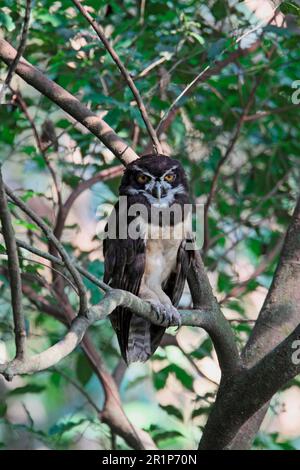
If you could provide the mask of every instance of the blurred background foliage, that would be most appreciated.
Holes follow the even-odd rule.
[[[257,26],[261,41],[256,49],[238,58],[197,86],[179,102],[175,112],[161,137],[165,151],[181,161],[188,173],[194,202],[205,203],[216,171],[220,171],[213,200],[209,208],[206,243],[203,252],[205,264],[218,297],[241,345],[245,343],[270,285],[281,245],[299,189],[299,107],[292,108],[293,81],[300,79],[299,8],[296,2],[282,2],[275,21],[266,25],[276,5],[268,2],[176,0],[108,1],[88,0],[83,3],[100,23],[132,76],[144,100],[155,127],[177,97],[201,71],[232,54],[238,47],[236,39]],[[212,343],[203,331],[185,327],[175,336],[172,330],[150,363],[133,365],[127,371],[121,362],[115,336],[107,320],[91,329],[93,340],[105,363],[119,386],[124,408],[131,421],[148,432],[159,448],[195,448],[214,398],[220,376]],[[46,119],[55,133],[52,146],[43,153],[38,149],[29,120],[9,91],[0,112],[1,133],[0,156],[7,182],[26,199],[38,213],[54,225],[59,205],[53,174],[54,170],[63,202],[85,180],[118,163],[104,146],[44,97],[15,76],[11,88],[20,92],[38,132],[42,135]],[[54,369],[31,377],[17,378],[11,383],[0,381],[0,446],[8,448],[128,448],[123,440],[112,435],[108,427],[97,419],[103,403],[103,391],[83,352],[79,348]],[[137,107],[117,68],[85,21],[69,1],[35,0],[25,58],[99,114],[141,154],[148,148],[149,140]],[[96,234],[101,228],[101,215],[98,208],[108,210],[115,201],[120,180],[120,176],[96,184],[79,196],[69,213],[62,238],[66,247],[92,273],[101,279],[103,272],[101,241]],[[300,448],[300,381],[294,380],[286,389],[277,394],[253,447],[259,449],[283,449]],[[39,310],[24,296],[30,351],[38,351],[56,342],[65,331],[65,327]],[[51,275],[48,264],[22,250],[22,271],[31,288],[50,303],[56,302],[49,286]],[[3,272],[0,276],[0,361],[13,353],[12,320],[8,282]],[[20,1],[0,0],[0,34],[17,48],[24,10]],[[15,228],[19,237],[45,249],[45,241],[37,228],[12,206]],[[102,296],[99,289],[86,280],[92,303],[96,304]],[[68,283],[64,289],[74,307],[77,299]],[[222,161],[236,133],[237,137],[226,161]],[[186,290],[181,305],[190,306],[190,296]],[[253,33],[247,36],[243,47],[247,47],[253,39]],[[6,67],[1,63],[1,78],[5,77]],[[286,13],[289,21],[280,27]],[[242,120],[246,107],[248,119]],[[1,267],[7,263],[2,255]]]

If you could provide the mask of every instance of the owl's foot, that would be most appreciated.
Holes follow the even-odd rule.
[[[180,314],[177,309],[173,306],[171,305],[167,305],[163,304],[158,301],[152,301],[151,299],[150,303],[152,307],[152,309],[160,326],[167,327],[165,328],[172,326],[180,326],[181,324],[181,318]]]

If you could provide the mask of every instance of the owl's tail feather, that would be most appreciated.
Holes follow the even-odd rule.
[[[150,333],[151,323],[144,319],[135,315],[133,315],[131,319],[129,331],[128,342],[128,347],[126,357],[128,364],[134,362],[146,362],[151,355],[151,337]]]

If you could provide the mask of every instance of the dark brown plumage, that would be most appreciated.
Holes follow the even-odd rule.
[[[105,270],[104,281],[113,287],[126,290],[151,302],[153,306],[173,318],[175,309],[181,297],[190,263],[192,252],[185,250],[185,238],[178,240],[166,240],[147,238],[142,229],[144,221],[148,231],[151,226],[151,210],[157,206],[158,211],[173,207],[177,204],[182,207],[189,202],[188,186],[186,176],[180,162],[169,157],[148,155],[140,158],[127,166],[120,185],[119,194],[127,197],[127,209],[132,208],[134,204],[142,204],[146,209],[146,220],[139,218],[140,237],[134,240],[129,234],[128,226],[137,218],[127,212],[119,202],[115,205],[116,219],[116,237],[111,236],[106,226],[107,236],[104,241]],[[118,307],[111,315],[112,324],[117,334],[122,355],[126,362],[141,361],[147,360],[154,352],[159,344],[166,328],[151,324],[145,320],[133,314],[130,310]],[[124,227],[119,225],[119,215],[124,215],[126,227],[126,238],[122,240],[120,232]],[[175,220],[171,219],[170,226],[174,225]]]

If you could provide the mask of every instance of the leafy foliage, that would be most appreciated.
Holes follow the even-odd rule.
[[[299,28],[282,28],[272,24],[264,28],[259,47],[233,61],[199,84],[179,102],[173,118],[162,139],[167,151],[181,160],[188,174],[194,200],[203,203],[210,191],[214,175],[224,156],[239,123],[243,119],[237,141],[228,159],[222,165],[208,219],[208,240],[204,252],[205,262],[219,296],[230,315],[241,320],[258,311],[254,295],[264,294],[271,281],[279,251],[274,249],[285,233],[299,188],[300,152],[299,127],[299,107],[292,104],[293,82],[300,78],[299,53]],[[211,0],[207,2],[196,0],[147,0],[144,13],[134,0],[118,1],[88,0],[84,3],[102,25],[141,93],[153,123],[157,125],[177,97],[206,66],[212,67],[238,49],[236,39],[260,22],[242,2]],[[98,113],[129,143],[136,136],[136,151],[142,154],[149,143],[145,127],[131,94],[112,61],[85,21],[67,0],[36,0],[34,6],[25,56],[32,63]],[[7,176],[22,193],[24,200],[34,205],[53,226],[58,209],[58,200],[48,164],[55,169],[64,200],[85,180],[118,163],[102,145],[76,125],[52,103],[16,78],[12,86],[20,91],[39,133],[46,118],[52,121],[59,140],[58,152],[52,147],[42,155],[36,144],[30,123],[13,98],[14,92],[8,93],[7,104],[0,109],[1,134],[0,155]],[[4,400],[0,406],[0,446],[14,447],[21,432],[51,448],[73,448],[81,435],[96,442],[96,446],[103,448],[111,446],[108,428],[97,421],[97,411],[85,400],[88,393],[100,408],[103,403],[103,393],[82,351],[79,347],[71,357],[61,363],[61,370],[69,370],[76,388],[57,371],[43,374],[43,378],[25,378],[17,388],[4,391]],[[214,388],[213,382],[198,376],[195,367],[202,369],[204,359],[215,360],[211,341],[199,333],[196,345],[188,353],[194,367],[180,354],[166,354],[160,349],[154,358],[153,364],[129,369],[123,378],[121,390],[125,408],[138,418],[160,448],[195,446],[210,405],[201,386],[203,382]],[[89,272],[100,279],[104,276],[101,243],[95,233],[97,204],[109,209],[116,197],[119,181],[119,177],[107,180],[85,192],[78,212],[67,220],[63,239],[68,252],[79,259]],[[29,341],[32,351],[41,350],[58,340],[65,329],[58,321],[43,314],[25,298],[24,305],[29,326]],[[32,290],[54,306],[60,305],[41,278],[51,279],[51,273],[33,257],[31,261],[22,260],[22,270]],[[119,352],[110,326],[107,322],[92,329],[92,335],[107,368],[112,373],[119,364]],[[6,0],[0,14],[0,27],[6,39],[14,45],[22,24],[23,3]],[[6,276],[0,273],[0,310],[1,342],[9,340],[8,355],[13,352],[10,298]],[[12,206],[17,235],[45,248],[47,242],[35,225]],[[286,449],[294,445],[278,435],[259,435],[255,443],[255,448]],[[21,400],[33,414],[25,414],[23,426],[10,423],[10,412]],[[232,322],[236,337],[243,345],[252,327],[247,323]],[[299,21],[299,4],[284,0],[279,10]],[[91,281],[85,280],[91,303],[96,305],[103,295]],[[42,430],[30,400],[32,396],[47,419]],[[64,291],[75,308],[77,299],[69,281]],[[243,114],[255,83],[257,87],[245,120]],[[1,267],[6,268],[5,247],[0,243]],[[190,406],[200,388],[202,398],[194,409]],[[94,223],[92,231],[81,244],[81,237],[90,227]],[[117,439],[117,448],[127,448],[122,439]],[[4,77],[7,69],[1,62],[0,71]],[[188,419],[190,433],[181,424]],[[166,426],[161,426],[162,416],[166,417]],[[166,396],[175,401],[166,405]],[[160,399],[161,404],[157,415],[157,403]],[[136,411],[144,404],[143,413]]]

